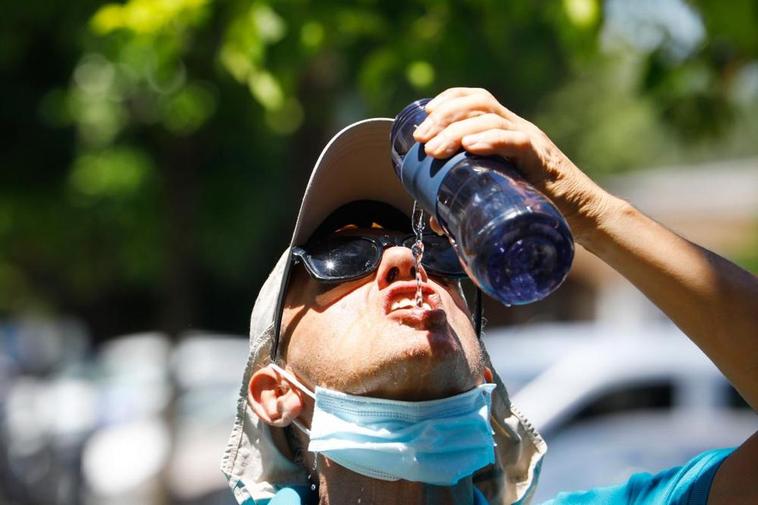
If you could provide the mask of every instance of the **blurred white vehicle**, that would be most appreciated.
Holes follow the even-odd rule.
[[[632,473],[643,471],[654,472],[682,464],[703,450],[738,445],[758,429],[758,416],[744,404],[714,365],[670,322],[656,322],[648,325],[617,328],[595,324],[536,325],[490,332],[486,340],[493,364],[511,390],[512,400],[542,433],[549,446],[534,503],[541,503],[561,491],[572,491],[625,482]]]
[[[220,470],[220,461],[234,421],[235,409],[242,381],[242,373],[247,359],[249,344],[245,337],[204,333],[191,333],[184,336],[175,349],[171,360],[176,389],[175,414],[173,422],[174,448],[170,463],[165,472],[167,484],[175,503],[185,505],[229,505],[237,504]]]

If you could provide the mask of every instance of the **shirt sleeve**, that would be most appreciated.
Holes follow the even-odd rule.
[[[626,483],[616,486],[596,488],[581,492],[561,493],[542,505],[694,505],[706,505],[712,481],[721,463],[734,449],[711,450],[701,453],[681,467],[675,467],[656,474],[640,473],[632,475]]]

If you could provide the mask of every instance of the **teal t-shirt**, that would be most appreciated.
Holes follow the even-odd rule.
[[[721,463],[735,449],[717,449],[701,453],[682,466],[669,469],[656,474],[640,473],[632,475],[626,483],[616,486],[602,487],[580,492],[561,493],[542,505],[706,505],[713,478]]]
[[[561,493],[541,505],[706,505],[713,478],[721,463],[735,449],[719,449],[703,452],[682,466],[672,468],[656,474],[640,473],[632,475],[626,483],[616,486],[602,487],[580,492]],[[305,503],[305,489],[283,488],[270,500],[258,500],[255,504],[280,505],[301,505]],[[475,488],[474,505],[488,505],[485,497]]]

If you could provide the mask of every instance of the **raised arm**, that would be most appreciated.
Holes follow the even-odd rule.
[[[486,90],[467,88],[452,88],[440,94],[426,106],[430,117],[416,130],[416,141],[425,142],[427,154],[437,157],[447,157],[463,147],[474,154],[495,154],[511,159],[532,184],[550,197],[568,220],[577,241],[632,282],[688,335],[713,361],[754,409],[758,412],[758,278],[727,260],[677,235],[645,215],[630,204],[606,192],[582,172],[534,125],[506,109]]]
[[[753,408],[758,411],[758,281],[756,277],[725,259],[677,235],[653,220],[626,202],[616,199],[612,209],[602,215],[593,231],[584,235],[582,245],[626,277],[677,324],[714,362]]]

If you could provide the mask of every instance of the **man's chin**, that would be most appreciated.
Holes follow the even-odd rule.
[[[449,397],[469,390],[479,382],[468,365],[461,351],[453,353],[434,351],[430,350],[438,345],[433,344],[425,346],[407,346],[398,353],[384,361],[376,372],[362,378],[355,394],[404,401],[419,401],[432,400]],[[436,335],[431,339],[437,339]]]

